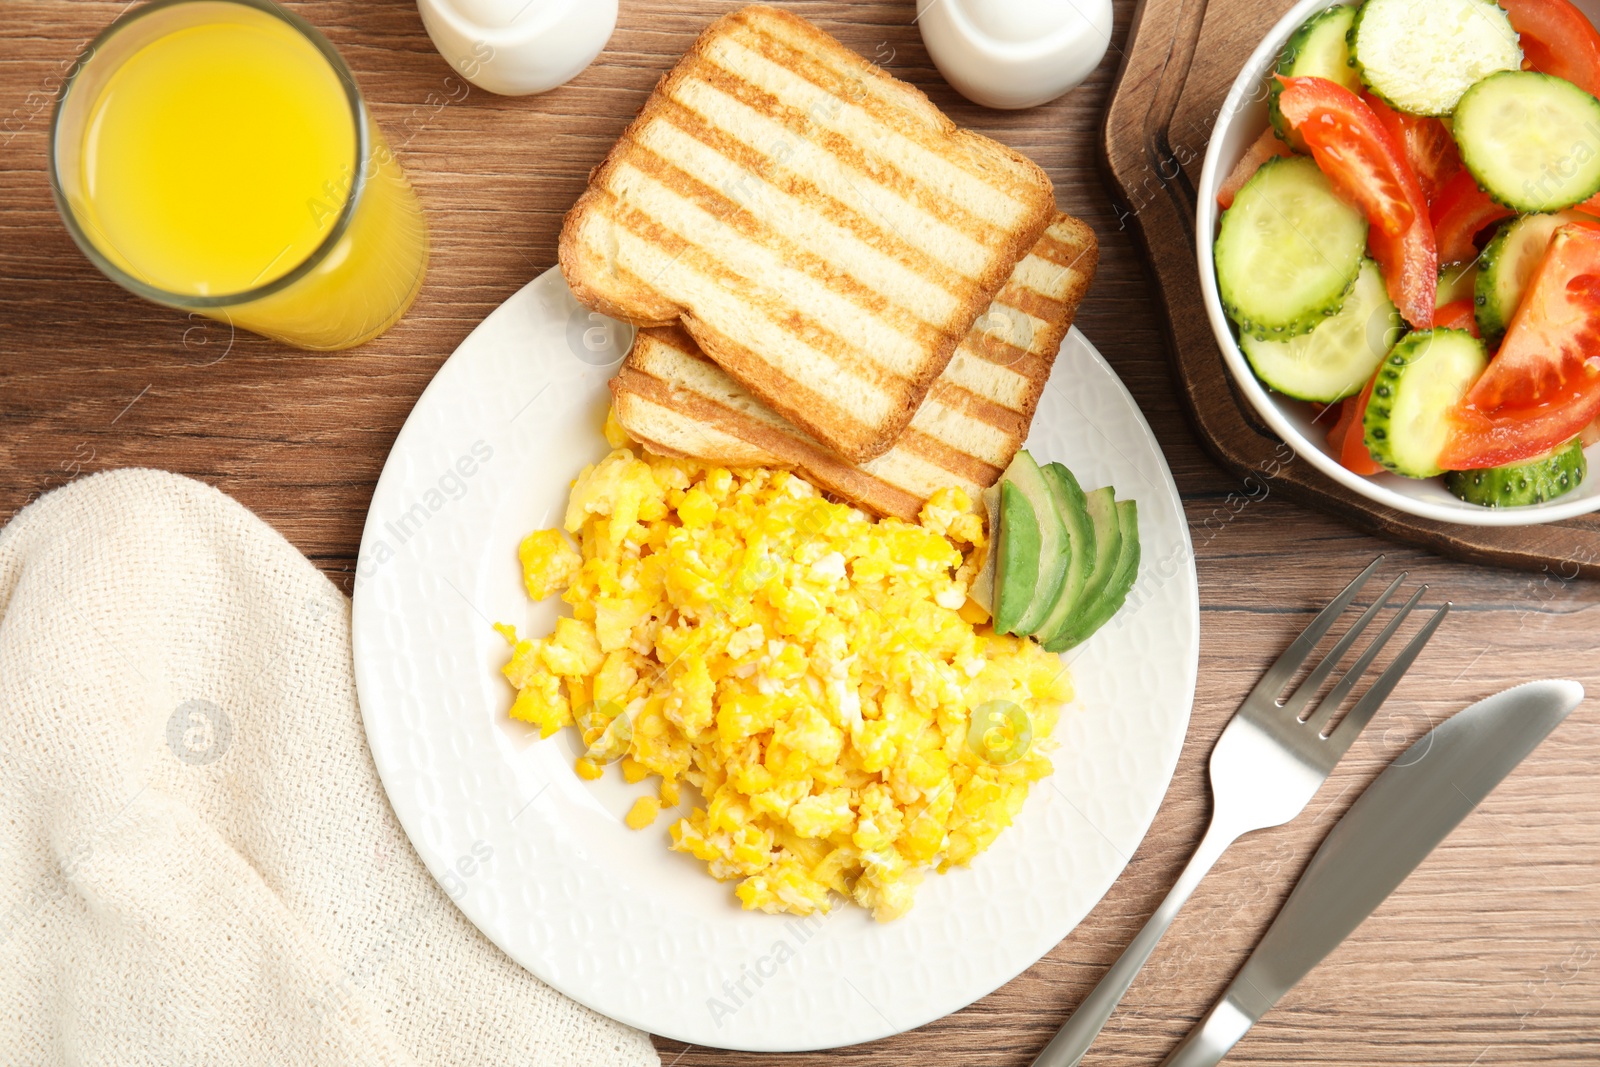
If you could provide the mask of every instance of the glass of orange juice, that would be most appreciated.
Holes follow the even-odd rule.
[[[78,247],[113,281],[151,301],[204,315],[308,349],[332,350],[354,346],[381,334],[405,313],[422,285],[428,254],[426,227],[417,197],[370,115],[348,68],[326,39],[303,20],[268,0],[158,0],[116,19],[84,52],[60,93],[52,125],[51,178],[59,210]]]

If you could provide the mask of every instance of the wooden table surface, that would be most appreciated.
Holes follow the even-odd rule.
[[[411,313],[385,337],[346,354],[308,354],[142,302],[102,278],[76,250],[53,210],[44,166],[51,99],[61,74],[85,42],[123,8],[97,0],[7,0],[0,49],[0,518],[79,475],[133,464],[166,468],[213,483],[258,512],[348,591],[365,511],[391,441],[435,370],[480,318],[553,262],[561,215],[662,72],[727,1],[626,0],[608,51],[572,84],[538,98],[500,98],[466,86],[433,50],[413,6],[403,0],[323,0],[292,5],[339,46],[418,190],[430,220],[434,252],[427,284]],[[1123,377],[1155,430],[1183,494],[1194,540],[1202,608],[1201,674],[1186,748],[1165,803],[1123,876],[1079,928],[1029,971],[962,1012],[889,1040],[832,1052],[779,1056],[734,1054],[660,1040],[663,1063],[699,1067],[764,1064],[1026,1065],[1161,899],[1200,834],[1209,810],[1203,758],[1244,693],[1321,602],[1385,545],[1327,518],[1226,478],[1197,447],[1171,385],[1155,305],[1120,211],[1097,175],[1099,125],[1135,4],[1119,0],[1112,49],[1091,81],[1051,105],[1018,113],[990,111],[963,102],[932,68],[912,20],[913,3],[806,2],[789,5],[928,94],[958,120],[1030,154],[1051,174],[1061,204],[1093,225],[1102,243],[1101,269],[1078,322]],[[1504,783],[1352,938],[1302,982],[1237,1048],[1230,1063],[1490,1065],[1600,1061],[1600,712],[1592,698]],[[1192,898],[1086,1062],[1155,1064],[1230,979],[1326,830],[1390,757],[1457,708],[1510,684],[1545,675],[1573,676],[1600,693],[1596,657],[1600,586],[1553,573],[1524,574],[1449,563],[1415,550],[1389,549],[1392,559],[1432,586],[1425,603],[1450,598],[1456,609],[1421,660],[1299,821],[1241,841]]]

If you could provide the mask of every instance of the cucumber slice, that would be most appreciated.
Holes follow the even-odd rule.
[[[1042,631],[1035,635],[1046,650],[1061,651],[1072,634],[1077,623],[1110,586],[1115,574],[1122,549],[1123,533],[1112,487],[1102,487],[1086,494],[1086,508],[1094,527],[1095,551],[1094,565],[1081,595],[1079,603],[1053,631]]]
[[[1461,98],[1451,122],[1464,166],[1496,201],[1519,212],[1552,212],[1573,206],[1600,191],[1600,100],[1565,80],[1533,71],[1508,71],[1490,76],[1472,86]]]
[[[1049,652],[1059,652],[1082,643],[1114,616],[1123,605],[1136,580],[1140,555],[1136,502],[1119,500],[1115,505],[1121,537],[1120,550],[1110,578],[1098,597],[1073,619],[1068,627],[1052,636],[1043,646]]]
[[[1286,77],[1317,76],[1334,82],[1358,93],[1361,85],[1359,76],[1351,64],[1346,38],[1355,18],[1356,9],[1352,6],[1336,5],[1314,15],[1290,36],[1280,53],[1275,72]],[[1269,118],[1277,136],[1295,150],[1303,153],[1308,151],[1303,138],[1287,124],[1278,105],[1283,84],[1274,78],[1269,81]]]
[[[1404,330],[1403,320],[1388,295],[1378,264],[1368,258],[1362,263],[1357,281],[1337,313],[1308,332],[1284,341],[1262,341],[1244,332],[1240,338],[1240,346],[1258,377],[1273,390],[1301,400],[1331,403],[1359,391]]]
[[[1087,499],[1075,477],[1064,465],[1054,461],[1042,468],[1067,529],[1070,553],[1067,571],[1055,600],[1043,618],[1031,632],[1035,634],[1052,634],[1080,606],[1083,592],[1095,566],[1096,546],[1094,525],[1087,508]]]
[[[1475,285],[1475,316],[1481,336],[1490,344],[1504,334],[1534,272],[1549,246],[1550,238],[1558,227],[1569,222],[1593,220],[1579,212],[1567,211],[1556,214],[1534,214],[1515,219],[1503,227],[1487,245],[1480,259],[1481,267]]]
[[[1419,115],[1440,116],[1450,114],[1468,88],[1497,71],[1518,71],[1523,60],[1518,38],[1504,10],[1492,0],[1367,0],[1360,8],[1348,37],[1353,61],[1365,86],[1396,108]]]
[[[1587,464],[1580,439],[1575,440],[1544,456],[1518,464],[1476,470],[1447,472],[1444,485],[1454,494],[1466,502],[1489,507],[1514,507],[1540,503],[1560,497],[1578,486],[1586,476]]]
[[[1480,271],[1477,262],[1465,263],[1454,263],[1445,265],[1440,268],[1436,293],[1436,308],[1441,308],[1449,304],[1462,300],[1473,300],[1475,296],[1475,284]]]
[[[1364,441],[1374,460],[1395,473],[1411,478],[1427,478],[1443,473],[1437,462],[1449,432],[1447,416],[1485,369],[1488,361],[1483,343],[1463,330],[1437,328],[1410,333],[1397,343],[1379,369],[1364,419]]]
[[[1238,193],[1232,207],[1223,213],[1214,250],[1218,291],[1225,310],[1242,331],[1264,340],[1281,340],[1307,332],[1339,309],[1358,276],[1366,245],[1367,223],[1361,212],[1339,197],[1314,161],[1304,156],[1274,158],[1263,164]]]

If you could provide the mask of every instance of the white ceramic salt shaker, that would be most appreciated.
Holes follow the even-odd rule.
[[[1098,65],[1109,44],[1112,31],[1112,0],[918,0],[918,24],[928,53],[944,77],[961,94],[979,105],[1004,109],[1026,108],[1049,102],[1081,82]]]
[[[490,92],[511,96],[541,93],[561,85],[585,69],[604,48],[617,22],[618,0],[416,0],[426,29],[439,53],[471,83]]]

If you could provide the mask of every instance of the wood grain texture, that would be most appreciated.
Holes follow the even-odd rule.
[[[428,282],[411,314],[387,336],[347,354],[309,355],[142,303],[100,277],[73,247],[52,208],[44,167],[49,96],[64,65],[122,6],[93,0],[8,0],[0,54],[0,519],[77,475],[130,464],[164,467],[211,482],[257,511],[347,589],[365,510],[389,446],[433,371],[486,313],[553,261],[560,217],[661,73],[726,3],[625,0],[617,32],[602,58],[569,86],[536,98],[498,98],[464,86],[432,49],[410,3],[337,0],[292,5],[329,35],[349,61],[426,205],[435,249]],[[1027,1064],[1163,896],[1199,835],[1208,811],[1204,756],[1243,694],[1326,596],[1382,549],[1458,607],[1429,650],[1299,822],[1243,840],[1196,893],[1086,1063],[1155,1064],[1231,978],[1325,831],[1384,763],[1429,726],[1471,700],[1532,676],[1567,675],[1600,688],[1595,656],[1600,588],[1556,567],[1532,574],[1451,562],[1414,548],[1394,548],[1295,503],[1297,464],[1278,459],[1247,480],[1211,461],[1192,431],[1169,369],[1161,306],[1130,237],[1132,197],[1114,202],[1096,174],[1102,122],[1135,10],[1119,0],[1112,50],[1092,80],[1054,104],[1020,113],[988,111],[962,102],[930,66],[905,2],[789,4],[927,93],[956,119],[1032,155],[1055,180],[1061,205],[1093,225],[1104,247],[1099,275],[1078,320],[1135,394],[1170,460],[1192,524],[1202,600],[1201,677],[1186,749],[1167,799],[1123,878],[1073,934],[1027,972],[964,1011],[890,1040],[833,1052],[787,1056],[738,1055],[662,1041],[663,1063],[680,1067],[849,1064],[936,1067]],[[1590,700],[1475,812],[1353,938],[1307,978],[1234,1052],[1230,1064],[1571,1064],[1600,1062],[1600,845],[1600,715]],[[1156,81],[1202,147],[1210,124],[1160,73],[1185,55],[1148,56],[1129,76]],[[1246,21],[1206,45],[1236,64],[1261,28]],[[1146,0],[1145,22],[1165,27],[1199,10],[1198,1]]]
[[[1205,448],[1232,474],[1249,480],[1273,462],[1283,443],[1248,406],[1219,355],[1202,298],[1194,253],[1195,192],[1214,121],[1243,62],[1288,6],[1265,0],[1149,0],[1142,6],[1108,110],[1101,150],[1107,178],[1124,206],[1121,215],[1145,253],[1166,316],[1168,340],[1179,389]],[[1466,560],[1493,563],[1537,571],[1549,566],[1591,577],[1600,575],[1600,515],[1592,514],[1534,527],[1494,529],[1433,522],[1384,507],[1332,481],[1305,462],[1288,465],[1275,478],[1285,496],[1334,514],[1360,529]]]

